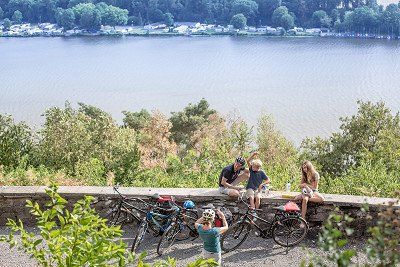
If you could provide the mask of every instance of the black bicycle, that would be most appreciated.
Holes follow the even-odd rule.
[[[285,247],[291,247],[301,242],[306,237],[308,230],[308,224],[301,216],[299,212],[300,210],[296,203],[289,202],[285,205],[274,207],[275,213],[273,220],[271,221],[266,220],[258,216],[243,199],[243,193],[239,199],[247,206],[247,211],[239,217],[239,220],[230,227],[221,237],[221,247],[224,252],[232,251],[239,247],[246,239],[254,227],[261,238],[273,238],[276,243]],[[263,210],[255,210],[259,212]]]
[[[175,215],[171,224],[161,237],[157,246],[157,252],[160,257],[163,254],[167,253],[174,243],[176,241],[183,241],[189,239],[191,236],[194,239],[198,237],[198,233],[195,228],[195,223],[198,219],[198,215],[196,211],[179,207]]]
[[[136,197],[129,198],[121,194],[118,186],[114,186],[113,188],[115,192],[119,194],[119,199],[114,203],[112,203],[111,207],[105,217],[108,221],[108,225],[121,225],[135,221],[138,223],[140,223],[148,208],[152,206],[152,205],[145,201],[139,198],[134,198]],[[138,207],[138,203],[141,203],[145,208]]]

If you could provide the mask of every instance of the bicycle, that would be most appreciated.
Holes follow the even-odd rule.
[[[114,186],[113,188],[115,192],[120,196],[116,204],[112,206],[110,211],[106,215],[105,217],[108,221],[108,225],[122,225],[126,223],[130,223],[133,219],[138,223],[140,222],[143,216],[145,216],[146,212],[145,210],[136,206],[138,201],[148,207],[150,204],[143,200],[139,198],[129,198],[123,195],[119,191],[119,186]]]
[[[157,254],[160,256],[165,253],[167,253],[175,241],[183,241],[193,237],[192,241],[199,236],[197,231],[195,228],[195,223],[198,218],[197,212],[193,213],[190,209],[188,210],[181,207],[177,212],[171,224],[161,237],[157,246]]]
[[[142,242],[146,233],[149,229],[153,232],[153,236],[163,235],[176,220],[178,218],[185,217],[185,222],[188,226],[188,229],[194,228],[194,224],[198,218],[197,211],[193,209],[186,209],[177,205],[176,203],[172,202],[172,205],[170,209],[161,208],[157,206],[151,206],[148,210],[145,217],[141,221],[132,245],[131,250],[133,252],[137,251],[139,246]],[[176,240],[181,241],[188,239],[189,237],[193,235],[193,231],[181,231],[179,235],[176,238]]]
[[[291,247],[301,242],[305,238],[308,231],[308,224],[301,216],[299,212],[300,210],[296,203],[290,202],[284,205],[278,207],[274,207],[275,213],[273,220],[269,221],[258,216],[243,199],[243,193],[239,199],[247,206],[247,210],[244,214],[240,216],[239,220],[230,227],[221,237],[221,249],[225,252],[229,252],[234,250],[240,246],[247,238],[252,228],[255,228],[261,238],[272,238],[278,244],[284,247]],[[268,227],[261,227],[259,222],[266,224]],[[263,211],[259,209],[255,211]]]
[[[175,207],[169,210],[163,210],[163,213],[156,212],[155,210],[161,208],[150,207],[146,214],[142,219],[138,227],[138,229],[132,245],[131,250],[133,252],[137,251],[138,247],[142,242],[146,233],[149,229],[153,232],[153,236],[158,236],[164,232],[172,222],[174,216],[178,209],[179,208]]]

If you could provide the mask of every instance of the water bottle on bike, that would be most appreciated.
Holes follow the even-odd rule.
[[[261,193],[264,195],[268,195],[269,193],[269,185],[268,184],[264,184],[262,187],[262,189]]]

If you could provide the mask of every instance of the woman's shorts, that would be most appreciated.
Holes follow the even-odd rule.
[[[209,252],[203,249],[203,257],[206,259],[212,258],[213,259],[217,262],[219,266],[221,266],[222,260],[221,252]]]

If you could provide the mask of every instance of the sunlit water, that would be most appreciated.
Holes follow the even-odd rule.
[[[214,108],[224,114],[235,113],[247,120],[251,125],[255,125],[261,113],[271,113],[282,132],[298,145],[305,136],[327,136],[338,129],[340,116],[355,114],[357,99],[376,101],[383,100],[394,111],[400,111],[400,41],[378,40],[306,38],[296,38],[172,37],[156,37],[152,38],[130,37],[122,38],[93,37],[89,38],[0,38],[0,113],[10,113],[18,120],[24,120],[33,125],[39,126],[43,121],[41,115],[45,109],[55,105],[62,106],[67,99],[70,103],[83,102],[97,106],[110,113],[120,122],[123,110],[158,109],[167,114],[180,110],[190,102],[194,103],[203,98],[207,99]]]

